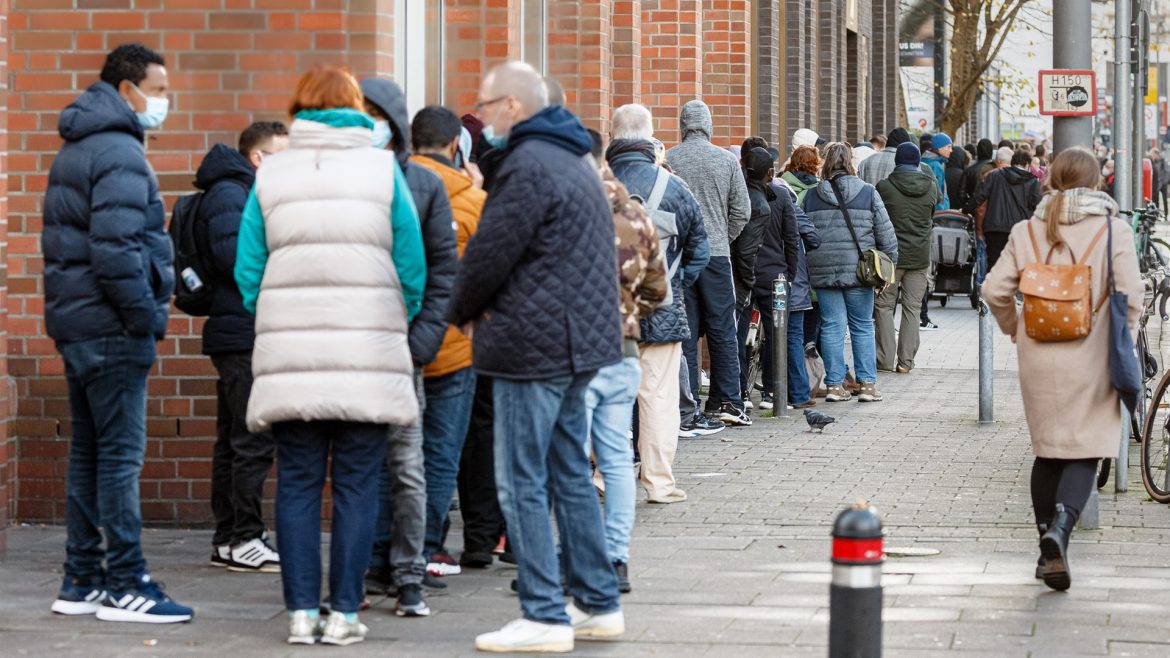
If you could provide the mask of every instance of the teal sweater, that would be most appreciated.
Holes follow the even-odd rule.
[[[426,263],[419,216],[403,173],[395,159],[394,164],[394,192],[390,219],[393,235],[391,257],[396,269],[405,301],[409,321],[421,310],[426,278]],[[254,315],[261,284],[269,255],[263,215],[254,188],[248,197],[240,224],[234,273],[246,309]],[[372,130],[374,123],[369,116],[355,110],[337,109],[322,111],[305,111],[297,114],[296,118],[313,121],[336,127],[364,126]]]

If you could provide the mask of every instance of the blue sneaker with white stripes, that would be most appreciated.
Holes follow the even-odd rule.
[[[51,607],[52,612],[65,615],[82,615],[95,614],[100,608],[107,595],[105,589],[101,587],[95,587],[88,583],[84,583],[76,579],[66,576],[58,596]]]
[[[159,624],[191,621],[194,613],[193,609],[179,604],[164,593],[162,585],[152,580],[150,574],[142,574],[134,586],[124,590],[108,590],[106,599],[95,614],[100,620]]]

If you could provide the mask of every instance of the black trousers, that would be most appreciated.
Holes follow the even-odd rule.
[[[470,422],[462,453],[458,478],[460,509],[464,524],[464,552],[490,553],[496,546],[503,532],[504,522],[498,501],[494,473],[493,386],[491,377],[479,376],[477,380]]]
[[[246,424],[246,412],[253,381],[251,352],[212,355],[212,361],[219,374],[217,385],[217,440],[213,451],[211,503],[216,524],[213,545],[239,544],[261,536],[265,530],[261,504],[265,480],[274,460],[275,442],[271,433],[249,433]]]
[[[1010,233],[992,232],[984,232],[984,239],[986,247],[988,272],[994,266],[1008,242],[1010,237]]]
[[[1055,504],[1060,503],[1077,518],[1086,505],[1092,490],[1096,485],[1096,473],[1099,459],[1076,459],[1072,460],[1035,457],[1031,479],[1031,492],[1035,516],[1037,524],[1048,524],[1055,514]]]

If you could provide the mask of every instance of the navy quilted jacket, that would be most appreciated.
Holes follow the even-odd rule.
[[[197,172],[195,186],[205,192],[199,207],[199,220],[206,226],[211,253],[207,259],[210,270],[207,274],[214,284],[209,317],[203,328],[203,352],[210,355],[238,352],[251,352],[254,344],[254,316],[244,308],[241,294],[233,274],[236,258],[238,236],[242,213],[256,174],[250,163],[239,151],[224,144],[216,144],[204,158]]]
[[[547,108],[513,128],[504,158],[498,169],[477,232],[465,249],[447,318],[458,326],[474,320],[473,353],[475,369],[481,374],[514,379],[541,379],[593,371],[621,361],[621,336],[613,216],[598,173],[586,156],[592,141],[576,117],[559,106]]]
[[[164,337],[174,285],[172,246],[165,229],[165,212],[156,177],[145,156],[143,131],[133,111],[112,85],[97,81],[61,113],[58,130],[65,143],[52,164],[44,203],[42,243],[44,259],[46,329],[56,341],[71,342],[120,335]]]
[[[673,302],[670,307],[658,309],[640,321],[641,341],[645,343],[671,343],[684,341],[690,337],[689,325],[686,316],[684,288],[693,285],[709,261],[709,247],[701,208],[682,179],[672,175],[659,208],[665,211],[674,212],[679,238],[666,252],[667,263],[673,262],[681,248],[682,256],[679,268],[671,282],[673,290]],[[628,152],[609,158],[609,164],[615,175],[632,194],[648,200],[653,188],[659,168],[644,153]]]

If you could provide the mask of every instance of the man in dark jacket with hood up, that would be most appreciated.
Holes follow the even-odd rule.
[[[450,297],[458,262],[454,222],[446,188],[435,172],[410,161],[410,122],[404,95],[398,85],[389,80],[368,77],[360,83],[367,110],[375,120],[375,148],[391,148],[396,154],[419,214],[427,263],[427,277],[422,308],[410,324],[409,345],[415,368],[416,391],[420,405],[420,419],[416,425],[392,428],[387,451],[387,466],[382,471],[379,490],[379,519],[368,581],[396,584],[398,590],[397,615],[411,617],[426,616],[430,613],[421,593],[422,582],[442,585],[427,576],[427,562],[423,553],[426,527],[426,492],[422,426],[425,404],[422,369],[434,360],[444,340],[448,324],[444,316]]]
[[[885,288],[875,301],[876,364],[879,370],[907,373],[912,370],[919,343],[921,305],[929,284],[931,264],[930,249],[934,210],[940,193],[934,178],[919,171],[920,152],[914,144],[906,143],[898,147],[895,171],[877,186],[894,228],[898,243],[898,256],[895,283]],[[896,304],[900,302],[902,306],[902,317],[896,348],[893,322]]]
[[[745,406],[749,403],[752,382],[748,382],[747,365],[747,341],[752,309],[752,291],[755,284],[755,273],[757,257],[767,224],[771,215],[771,202],[775,200],[776,194],[771,188],[773,160],[765,148],[754,147],[743,156],[743,171],[751,205],[751,213],[748,224],[731,245],[733,278],[735,287],[737,338],[739,365],[739,386]],[[710,397],[717,400],[722,395],[713,379]]]
[[[993,171],[985,177],[962,210],[971,216],[985,200],[988,205],[982,224],[982,232],[986,245],[988,271],[993,268],[1008,241],[1012,228],[1015,224],[1032,216],[1042,197],[1041,183],[1027,168],[1031,162],[1031,156],[1027,152],[1017,151],[1013,156],[1011,166]]]
[[[64,615],[96,615],[101,620],[158,623],[183,622],[191,619],[194,611],[171,600],[148,572],[140,541],[141,523],[138,482],[145,455],[147,377],[156,357],[156,341],[164,337],[174,285],[172,247],[165,229],[165,211],[157,179],[145,156],[145,130],[160,128],[168,111],[167,74],[163,57],[142,45],[121,45],[108,55],[99,79],[61,113],[58,130],[65,143],[53,162],[44,201],[43,249],[46,329],[64,360],[73,426],[66,490],[66,556],[63,584],[51,610]]]
[[[965,169],[961,183],[963,196],[961,208],[965,208],[967,202],[975,193],[985,174],[994,167],[995,144],[986,138],[978,140],[976,147],[976,161]]]
[[[576,117],[560,106],[548,106],[547,90],[540,75],[527,64],[512,61],[493,68],[484,79],[476,106],[487,138],[499,153],[499,162],[477,232],[465,250],[447,315],[451,322],[473,332],[473,359],[476,372],[492,376],[494,389],[496,474],[499,498],[519,566],[517,586],[524,617],[476,638],[476,649],[489,652],[572,651],[575,635],[610,638],[624,632],[617,577],[608,558],[601,514],[589,475],[585,394],[596,371],[622,360],[622,344],[614,229],[611,207],[590,157],[592,139]],[[550,497],[555,512],[564,559],[559,563],[549,515]],[[574,601],[566,607],[557,564],[565,565],[567,587]]]
[[[288,130],[281,122],[256,122],[240,135],[238,151],[224,144],[216,144],[204,158],[196,174],[195,186],[205,194],[198,206],[197,224],[206,228],[209,249],[207,274],[213,291],[209,316],[203,327],[203,353],[209,355],[217,371],[217,439],[213,453],[211,503],[216,522],[211,563],[239,572],[279,572],[279,555],[266,541],[261,505],[264,482],[273,462],[275,444],[271,433],[251,433],[246,427],[246,412],[253,381],[252,354],[255,339],[253,315],[246,310],[234,274],[240,220],[258,168],[265,157],[288,148]]]

